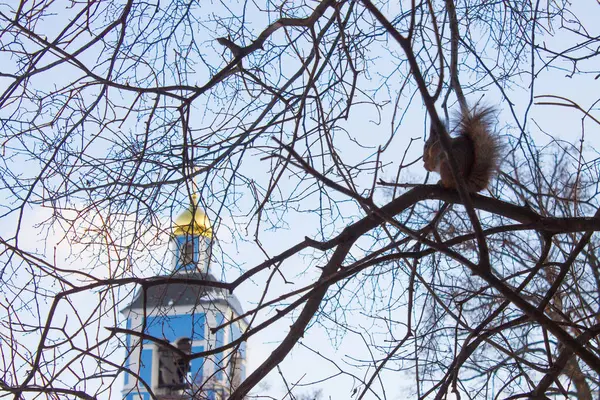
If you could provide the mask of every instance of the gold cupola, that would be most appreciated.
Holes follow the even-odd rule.
[[[173,222],[172,231],[174,236],[191,235],[198,235],[203,236],[209,239],[212,239],[213,235],[212,227],[208,218],[201,208],[198,204],[198,196],[194,193],[191,197],[191,201],[190,206],[177,217]]]

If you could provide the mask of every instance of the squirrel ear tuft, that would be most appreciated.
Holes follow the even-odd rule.
[[[437,140],[439,135],[438,131],[434,125],[435,124],[431,123],[428,137],[426,143],[431,143]]]

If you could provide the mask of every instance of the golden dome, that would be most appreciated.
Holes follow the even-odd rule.
[[[209,240],[213,236],[212,227],[208,218],[197,203],[197,196],[193,195],[192,197],[192,201],[188,209],[181,213],[173,222],[173,236],[179,236],[189,234],[206,236]]]

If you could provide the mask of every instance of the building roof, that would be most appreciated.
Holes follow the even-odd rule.
[[[235,295],[229,293],[227,289],[185,282],[173,282],[149,286],[145,292],[147,297],[145,301],[146,311],[149,312],[156,309],[161,309],[178,306],[200,306],[205,307],[210,304],[225,304],[232,308],[238,316],[243,314],[243,310],[239,301]],[[194,280],[194,279],[221,282],[209,273],[189,273],[187,274],[182,274],[159,276],[150,279],[180,278]],[[122,312],[133,309],[143,309],[144,305],[144,290],[140,289],[135,295],[131,304],[124,308]]]

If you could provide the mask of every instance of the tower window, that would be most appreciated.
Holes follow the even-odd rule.
[[[182,266],[186,266],[193,263],[194,261],[194,244],[192,239],[190,238],[190,239],[186,240],[182,250]]]
[[[241,355],[239,351],[237,351],[231,356],[230,369],[230,374],[229,379],[231,383],[232,388],[236,388],[240,386],[242,378],[242,364],[241,366],[242,360]]]
[[[175,261],[176,259],[176,270],[195,270],[198,263],[200,255],[200,238],[195,236],[183,235],[176,238],[176,246],[177,251]]]

